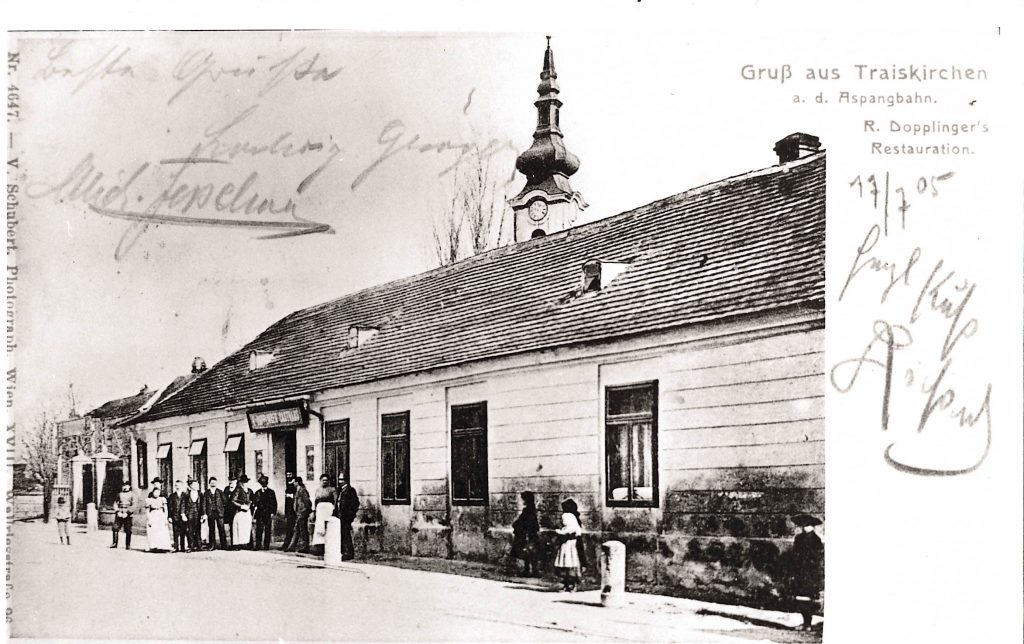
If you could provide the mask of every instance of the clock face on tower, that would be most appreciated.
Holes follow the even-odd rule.
[[[539,199],[535,200],[529,205],[528,214],[531,220],[538,222],[542,220],[546,217],[548,209],[547,203]]]

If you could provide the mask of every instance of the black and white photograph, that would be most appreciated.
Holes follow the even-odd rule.
[[[440,20],[248,26],[68,29],[39,17],[8,34],[7,169],[7,624],[10,638],[211,641],[574,641],[797,642],[1020,640],[1020,556],[1020,176],[999,158],[1021,132],[1009,104],[992,104],[1008,81],[1010,35],[961,27],[959,43],[946,45],[928,30],[868,50],[840,23],[817,31],[757,9],[730,28],[722,12],[675,11],[679,24],[616,25],[613,11],[591,29],[566,19],[572,8],[527,4],[528,13],[503,29],[496,18],[445,25]]]

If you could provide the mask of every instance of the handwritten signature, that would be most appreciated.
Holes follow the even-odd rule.
[[[134,78],[134,69],[125,61],[131,51],[131,48],[115,45],[106,50],[97,57],[84,65],[77,65],[71,61],[74,41],[68,40],[54,47],[47,54],[47,61],[44,67],[35,74],[35,78],[46,81],[55,78],[69,78],[79,80],[70,93],[74,94],[92,82],[110,78]]]
[[[172,78],[180,85],[166,103],[170,105],[200,82],[214,83],[227,78],[260,78],[264,80],[256,96],[264,97],[290,78],[295,81],[327,82],[336,78],[345,68],[320,65],[320,52],[308,54],[306,48],[299,48],[294,52],[280,59],[269,60],[263,55],[256,56],[255,62],[239,65],[219,63],[216,53],[203,49],[196,49],[185,52],[173,68]]]
[[[355,177],[351,184],[351,190],[355,191],[371,174],[385,163],[401,155],[411,153],[435,153],[439,155],[449,153],[456,153],[455,159],[438,173],[439,177],[448,174],[464,163],[475,158],[483,161],[504,151],[517,152],[513,141],[492,138],[483,145],[473,141],[457,142],[446,140],[435,142],[423,141],[419,133],[408,134],[406,124],[401,119],[393,119],[385,125],[378,136],[377,143],[384,148],[374,160]]]
[[[893,189],[891,178],[887,172],[882,180],[872,175],[864,182],[859,176],[850,183],[883,219],[870,225],[861,243],[857,247],[839,297],[841,303],[855,285],[875,293],[878,305],[888,302],[897,309],[896,318],[879,317],[872,323],[870,337],[859,355],[837,362],[830,371],[831,385],[843,394],[852,390],[865,371],[881,372],[879,420],[882,431],[889,431],[895,407],[907,391],[919,394],[916,435],[939,431],[931,447],[947,441],[949,426],[934,431],[935,419],[944,417],[965,433],[982,423],[984,438],[971,443],[976,453],[958,456],[958,464],[932,462],[942,460],[919,450],[907,449],[896,440],[885,449],[884,461],[899,471],[925,476],[966,474],[976,470],[987,459],[992,441],[991,425],[992,383],[981,384],[984,393],[972,398],[947,383],[954,361],[954,352],[979,331],[980,321],[968,312],[978,284],[948,268],[942,257],[931,262],[931,270],[924,274],[926,250],[919,245],[895,259],[884,256],[884,241],[892,235],[905,235],[908,229],[907,214],[912,204],[908,197],[914,190]],[[918,196],[938,197],[938,182],[949,180],[955,175],[951,172],[936,176],[920,178],[915,185]],[[937,330],[942,342],[915,352],[914,334],[919,326],[925,331]],[[890,230],[889,217],[899,212],[899,226]],[[919,366],[925,361],[935,364],[933,371]]]
[[[178,166],[166,184],[152,200],[141,194],[146,179],[160,180],[154,164],[143,162],[130,171],[118,174],[124,178],[112,184],[105,179],[107,175],[96,167],[94,153],[89,153],[77,163],[67,175],[54,183],[38,182],[27,186],[27,195],[33,198],[51,197],[62,202],[85,204],[94,214],[131,221],[114,252],[116,260],[124,258],[143,233],[153,224],[271,229],[276,232],[259,238],[272,239],[318,233],[334,233],[330,225],[299,217],[296,201],[289,197],[283,200],[259,191],[258,186],[261,177],[258,171],[251,171],[240,181],[210,181],[203,179],[190,183],[183,181],[184,174],[191,169],[207,164],[221,164],[226,163],[215,159],[194,157],[163,159],[158,165]],[[279,219],[252,219],[256,216],[287,216]],[[243,215],[248,218],[227,218],[223,215]],[[219,216],[199,216],[206,211]]]

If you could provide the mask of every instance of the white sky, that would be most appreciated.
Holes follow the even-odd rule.
[[[401,120],[395,150],[419,136],[415,144],[509,142],[495,161],[511,169],[516,153],[529,146],[536,119],[534,106],[545,41],[542,33],[507,35],[379,35],[309,32],[301,33],[152,33],[92,34],[85,38],[29,38],[21,42],[24,118],[17,128],[30,197],[22,202],[19,232],[19,399],[26,409],[52,404],[73,381],[82,409],[137,391],[144,383],[157,388],[186,371],[195,355],[212,365],[287,313],[361,288],[432,268],[430,221],[443,207],[452,175],[438,176],[459,158],[459,152],[401,150],[381,163],[355,189],[352,182],[389,147],[378,142],[389,122]],[[583,161],[572,183],[589,201],[588,219],[604,217],[718,178],[774,164],[773,141],[797,129],[821,133],[817,115],[797,108],[767,120],[738,71],[751,57],[719,34],[562,34],[551,30],[563,101],[562,124],[568,145]],[[269,144],[288,131],[295,145],[323,141],[324,150],[290,157],[240,155],[229,164],[190,166],[177,184],[242,182],[252,170],[260,174],[255,190],[282,202],[294,197],[299,216],[331,225],[337,233],[265,241],[249,230],[166,226],[149,229],[120,261],[114,253],[130,222],[99,216],[67,189],[53,192],[87,158],[103,177],[96,185],[115,186],[145,163],[150,164],[128,190],[148,204],[164,190],[179,166],[158,164],[161,159],[187,156],[211,126],[223,126],[244,112],[250,115],[222,136],[221,141]],[[315,68],[342,69],[332,80],[288,79],[265,91],[271,65],[298,54],[288,69],[318,54]],[[112,74],[85,82],[60,70],[79,70],[108,53],[103,65],[122,54]],[[295,193],[299,181],[323,163],[333,142],[342,151],[300,196]],[[211,76],[215,70],[258,67],[253,77]],[[185,81],[206,60],[209,72],[175,97]],[[509,196],[524,184],[517,174]]]

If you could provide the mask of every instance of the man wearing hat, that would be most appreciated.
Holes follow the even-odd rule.
[[[790,590],[796,602],[803,619],[802,625],[796,630],[811,630],[813,616],[818,606],[818,598],[823,589],[824,568],[824,548],[821,540],[815,531],[815,527],[823,522],[816,517],[806,514],[801,514],[791,518],[792,522],[800,528],[800,532],[796,534],[791,552]]]
[[[357,491],[347,483],[346,475],[342,472],[338,473],[338,484],[335,495],[334,514],[340,519],[341,527],[342,560],[349,560],[354,559],[354,550],[352,538],[352,524],[357,514],[359,507],[359,501]]]
[[[120,492],[115,503],[115,516],[113,524],[113,541],[110,548],[117,548],[119,533],[123,528],[125,534],[126,549],[130,549],[131,539],[132,535],[133,511],[135,501],[131,491],[131,485],[129,481],[124,481]]]
[[[268,478],[265,474],[261,474],[258,479],[260,487],[254,494],[253,507],[254,505],[255,537],[254,549],[269,549],[271,537],[273,518],[277,511],[277,502],[276,493],[268,487]]]
[[[295,534],[296,521],[295,502],[295,495],[296,491],[295,476],[291,471],[286,474],[285,507],[286,531],[282,550],[287,551],[290,547]]]

